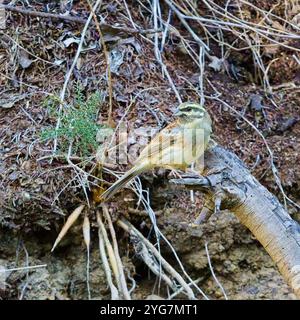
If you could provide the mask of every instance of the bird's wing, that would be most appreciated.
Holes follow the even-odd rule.
[[[136,164],[149,160],[151,162],[155,162],[160,160],[160,158],[166,149],[169,149],[175,146],[181,145],[183,140],[183,136],[182,129],[179,123],[177,121],[170,124],[156,135],[150,142],[142,151],[136,161]]]

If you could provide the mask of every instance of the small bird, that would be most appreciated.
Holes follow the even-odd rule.
[[[178,109],[175,115],[177,119],[159,132],[142,151],[135,162],[134,166],[121,177],[101,195],[101,200],[105,201],[110,198],[133,178],[145,171],[153,169],[158,167],[173,170],[179,169],[184,170],[195,161],[203,155],[209,141],[212,130],[211,119],[204,107],[196,103],[185,102],[179,105]]]

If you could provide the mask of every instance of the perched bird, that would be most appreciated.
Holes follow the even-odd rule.
[[[177,119],[159,132],[142,151],[135,162],[134,166],[121,177],[101,195],[101,200],[105,201],[110,198],[133,178],[143,172],[158,167],[172,170],[179,169],[184,170],[201,156],[204,152],[209,140],[212,129],[211,124],[211,119],[204,107],[196,103],[185,102],[179,105],[178,109],[175,115]]]

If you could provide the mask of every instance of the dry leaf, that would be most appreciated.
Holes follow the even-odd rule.
[[[87,247],[87,249],[90,245],[90,224],[89,219],[86,215],[84,218],[83,227],[83,234],[85,243]]]
[[[9,109],[12,108],[16,101],[10,101],[12,102],[0,103],[0,107],[5,109]]]
[[[84,208],[84,205],[81,205],[75,209],[68,218],[66,222],[58,236],[51,250],[51,252],[53,252],[55,248],[65,235],[71,226],[72,226],[79,216]]]
[[[71,37],[66,39],[63,41],[63,43],[66,49],[68,47],[73,43],[77,43],[77,45],[80,41],[81,40]]]
[[[22,49],[19,53],[19,63],[23,69],[26,69],[27,68],[32,64],[33,60],[30,60],[27,52],[23,50]]]
[[[300,12],[300,5],[294,4],[293,3],[292,10],[290,10],[289,14],[298,14],[296,13]]]
[[[14,95],[6,96],[5,95],[4,99],[0,99],[0,108],[9,109],[13,107],[15,103],[25,98],[26,96],[26,94],[21,94],[23,95],[18,95],[12,96]]]
[[[280,45],[278,44],[273,44],[275,45],[270,45],[263,47],[263,50],[265,54],[269,54],[269,55],[271,54],[272,55],[277,53],[280,48]]]
[[[286,31],[285,27],[282,25],[277,21],[273,21],[272,23],[272,27],[278,30],[282,31]]]
[[[124,58],[124,51],[119,50],[117,49],[113,49],[110,53],[109,59],[110,61],[110,65],[111,73],[118,74],[119,67],[122,65]]]
[[[54,61],[54,64],[59,66],[60,65],[66,61],[61,59],[60,60],[58,59]]]
[[[209,64],[208,66],[212,68],[216,71],[218,72],[222,70],[223,63],[223,59],[219,59],[218,57],[214,56],[212,56],[212,60]]]

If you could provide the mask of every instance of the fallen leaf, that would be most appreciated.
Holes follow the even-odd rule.
[[[23,95],[5,95],[7,96],[3,99],[0,99],[0,108],[7,109],[9,109],[13,107],[15,103],[25,98],[26,96],[26,94],[21,94]]]
[[[122,65],[124,58],[124,51],[119,50],[121,49],[116,48],[111,51],[109,57],[110,61],[110,65],[111,73],[118,74],[119,67]]]
[[[63,60],[56,60],[55,59],[54,64],[59,66],[60,65],[65,61]]]
[[[89,219],[86,215],[84,218],[83,227],[83,234],[85,243],[87,248],[90,246],[90,224]]]
[[[261,96],[257,94],[253,94],[250,98],[250,108],[255,111],[261,111],[263,108],[262,102],[263,100],[262,96]]]
[[[272,27],[281,31],[286,31],[285,27],[282,25],[277,21],[272,21]]]
[[[12,108],[16,101],[10,101],[12,102],[2,103],[0,101],[0,107],[6,109]]]
[[[65,39],[63,42],[63,43],[66,49],[68,47],[73,43],[77,43],[77,45],[80,41],[80,40],[73,37],[72,37]]]
[[[222,69],[223,63],[223,59],[219,59],[218,57],[214,56],[212,56],[212,60],[209,64],[208,66],[215,70],[216,72],[220,72]]]
[[[273,55],[277,53],[280,48],[280,45],[278,44],[273,44],[275,45],[270,45],[263,47],[263,50],[265,54]]]
[[[84,208],[84,205],[81,205],[75,209],[68,218],[65,224],[61,230],[51,250],[52,253],[58,244],[63,238],[71,226],[72,226],[79,216]]]
[[[23,69],[29,68],[33,61],[34,60],[29,59],[28,53],[26,51],[22,50],[20,50],[19,55],[19,59],[18,57],[19,63]]]

